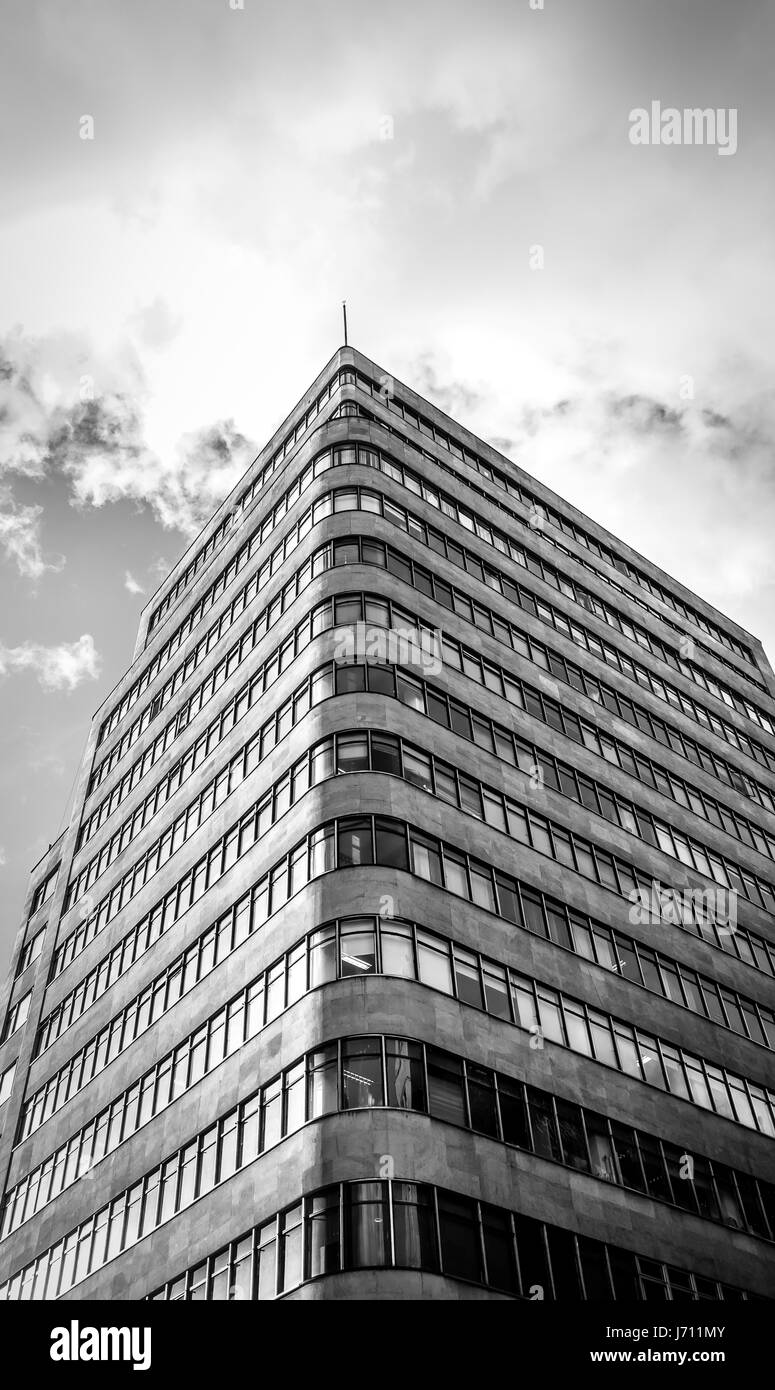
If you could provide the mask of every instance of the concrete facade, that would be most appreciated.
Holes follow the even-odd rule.
[[[143,611],[133,663],[97,712],[78,776],[71,823],[33,872],[0,1018],[30,991],[27,1021],[0,1042],[0,1077],[16,1063],[11,1093],[0,1107],[0,1182],[4,1216],[20,1184],[299,941],[334,919],[401,919],[633,1028],[765,1094],[754,1125],[714,1110],[539,1035],[418,980],[375,971],[312,986],[93,1165],[83,1159],[78,1176],[0,1238],[0,1283],[7,1296],[142,1300],[306,1198],[340,1183],[342,1213],[359,1183],[380,1183],[395,1203],[396,1185],[421,1184],[512,1213],[520,1263],[520,1215],[545,1224],[554,1263],[553,1230],[606,1244],[609,1270],[618,1249],[656,1263],[759,1297],[775,1297],[775,1126],[765,1093],[775,1088],[775,1023],[767,1045],[595,962],[401,867],[365,862],[315,876],[23,1139],[24,1105],[313,828],[351,816],[387,816],[444,842],[704,979],[759,1009],[766,1030],[775,1005],[775,916],[749,900],[738,900],[738,925],[769,945],[771,970],[667,921],[631,922],[624,897],[402,777],[371,769],[326,778],[292,803],[237,861],[38,1056],[39,1026],[245,812],[320,740],[356,730],[392,735],[635,867],[646,878],[682,890],[708,885],[700,873],[550,787],[534,786],[520,769],[393,697],[364,690],[332,695],[285,729],[276,745],[60,974],[52,974],[56,950],[86,916],[84,901],[62,912],[67,885],[133,813],[242,685],[318,605],[345,595],[370,594],[392,602],[517,680],[544,689],[569,711],[760,829],[773,845],[773,858],[629,774],[446,663],[430,684],[766,883],[775,883],[775,814],[574,688],[551,680],[528,659],[394,574],[360,561],[325,568],[315,575],[89,840],[77,850],[78,829],[268,604],[319,548],[356,537],[383,542],[701,745],[775,794],[775,736],[385,473],[352,459],[315,476],[107,737],[99,731],[128,690],[307,465],[324,450],[364,445],[393,458],[673,649],[679,642],[675,609],[562,531],[562,552],[529,523],[525,506],[463,457],[466,450],[605,546],[751,654],[748,660],[682,615],[680,627],[695,643],[694,664],[775,721],[775,679],[759,642],[351,348],[340,349]],[[656,1194],[577,1166],[430,1114],[378,1105],[312,1116],[182,1208],[66,1285],[36,1282],[36,1262],[260,1088],[326,1043],[366,1035],[411,1040],[452,1055],[476,1066],[607,1118],[712,1167],[715,1214],[702,1215],[683,1199]],[[333,492],[363,488],[415,516],[764,747],[770,761],[755,759],[454,564],[385,515],[349,503],[315,523],[100,785],[89,793],[89,777],[307,508]],[[337,656],[336,634],[328,628],[313,636],[223,739],[99,876],[86,897],[95,907],[211,779],[308,677]],[[317,1276],[310,1267],[288,1288],[278,1272],[277,1296],[296,1299],[529,1297],[542,1278],[525,1267],[505,1292],[484,1262],[479,1272],[448,1274],[447,1236],[436,1232],[442,1267],[346,1269]],[[231,529],[151,631],[152,615],[257,476],[278,453],[282,459]],[[24,947],[45,924],[42,951],[20,972]],[[594,1297],[581,1241],[567,1258],[580,1261],[586,1296]],[[35,912],[36,893],[58,865],[55,887]],[[721,1197],[722,1171],[733,1170],[736,1196]],[[342,1251],[350,1250],[352,1212],[342,1221]],[[458,445],[459,458],[432,436],[433,428]],[[423,419],[421,429],[401,417],[400,403]],[[566,1286],[567,1272],[552,1264],[556,1290]]]

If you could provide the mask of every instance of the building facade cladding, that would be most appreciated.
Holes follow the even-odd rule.
[[[132,665],[94,718],[68,828],[35,869],[0,1014],[0,1298],[775,1298],[775,921],[770,894],[775,826],[775,679],[759,642],[351,348],[334,356],[143,612]],[[436,649],[385,650],[386,628],[413,624],[444,639]],[[365,652],[346,648],[359,623],[372,627]],[[651,884],[675,895],[659,914]],[[652,904],[634,911],[635,888]]]

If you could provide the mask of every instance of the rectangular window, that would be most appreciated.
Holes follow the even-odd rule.
[[[391,1263],[390,1218],[386,1184],[381,1182],[357,1182],[345,1187],[345,1268],[385,1267]]]
[[[351,1109],[384,1105],[381,1046],[379,1037],[358,1037],[345,1040],[342,1045],[342,1109]]]
[[[472,1200],[439,1192],[439,1221],[443,1272],[449,1276],[481,1282],[483,1274],[476,1203]]]
[[[427,1048],[428,1089],[429,1109],[433,1117],[449,1123],[465,1126],[467,1122],[462,1063],[451,1056],[434,1048]]]

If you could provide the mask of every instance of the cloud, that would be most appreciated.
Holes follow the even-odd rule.
[[[0,550],[6,558],[14,562],[21,576],[37,580],[47,571],[60,571],[64,565],[64,557],[47,561],[43,557],[40,532],[43,509],[40,505],[20,505],[15,502],[9,489],[0,487]]]
[[[5,849],[0,845],[0,868],[4,867],[7,863],[7,859]]]
[[[0,469],[38,478],[54,474],[66,478],[73,506],[98,508],[125,500],[150,508],[163,527],[180,530],[189,539],[196,535],[256,456],[257,446],[240,433],[230,418],[182,435],[164,459],[148,446],[145,436],[145,408],[148,394],[144,374],[132,347],[121,343],[110,359],[96,360],[85,340],[63,335],[34,340],[15,332],[0,342]],[[7,545],[27,573],[41,573],[44,566],[35,537],[42,509],[32,507],[14,511],[5,526]]]
[[[116,395],[92,402],[69,415],[52,447],[52,461],[70,480],[75,505],[97,507],[127,499],[150,507],[163,527],[180,529],[188,539],[195,536],[245,471],[258,450],[227,420],[183,436],[169,460],[162,461],[146,448],[142,438],[142,421],[135,403]]]
[[[31,340],[25,339],[18,329],[0,341],[0,477],[5,472],[12,472],[26,477],[41,478],[45,471],[47,405],[40,397],[32,381],[36,366],[36,344]]]
[[[145,591],[143,587],[133,576],[129,570],[125,571],[124,585],[125,589],[131,594],[135,595],[144,593]]]
[[[47,691],[64,690],[73,691],[85,680],[97,679],[101,662],[90,634],[83,634],[76,642],[48,647],[30,642],[11,648],[0,645],[0,677],[27,670],[34,673],[41,687]]]
[[[473,412],[482,402],[482,394],[457,380],[445,381],[439,379],[440,369],[435,360],[434,353],[427,352],[419,357],[412,366],[411,387],[431,401],[447,414],[453,417]]]
[[[667,400],[592,391],[567,403],[561,412],[555,408],[524,410],[508,432],[513,445],[508,452],[526,469],[690,587],[724,609],[732,598],[749,597],[775,583],[775,556],[770,539],[775,528],[775,466],[771,449],[775,433],[775,401],[768,392],[737,399],[735,405],[709,408],[690,401],[678,408]]]

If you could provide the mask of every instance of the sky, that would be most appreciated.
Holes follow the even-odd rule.
[[[349,341],[754,633],[775,654],[775,407],[772,136],[774,7],[763,0],[394,0],[388,5],[312,0],[1,0],[0,38],[0,971],[5,972],[32,867],[63,827],[91,717],[129,665],[142,605],[341,342],[341,299],[348,298]],[[726,112],[712,142],[632,143],[634,113],[653,107]]]

